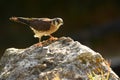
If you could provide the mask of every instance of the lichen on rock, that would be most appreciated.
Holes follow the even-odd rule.
[[[95,80],[99,80],[109,78],[109,80],[119,80],[119,78],[112,70],[109,65],[103,57],[98,53],[94,51],[86,46],[83,45],[77,41],[75,41],[68,37],[62,37],[57,40],[52,42],[48,40],[43,42],[44,46],[40,47],[33,45],[25,49],[20,49],[12,48],[6,49],[6,50],[0,61],[0,80],[92,80],[90,76]]]

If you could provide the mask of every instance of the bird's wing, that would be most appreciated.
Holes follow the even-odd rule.
[[[35,29],[39,31],[46,31],[50,29],[51,25],[51,21],[50,20],[46,21],[45,21],[42,19],[36,19],[34,20],[30,20],[29,22],[29,26],[30,26]]]

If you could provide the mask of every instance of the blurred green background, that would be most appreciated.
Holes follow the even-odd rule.
[[[5,49],[12,47],[19,48],[25,48],[30,46],[38,42],[38,39],[33,38],[33,33],[30,29],[30,28],[25,25],[9,21],[9,17],[15,16],[24,17],[48,17],[50,18],[59,17],[63,18],[64,22],[64,25],[60,27],[60,29],[55,33],[52,35],[59,37],[64,36],[68,36],[73,38],[73,39],[78,41],[83,44],[88,46],[94,50],[102,54],[105,58],[110,59],[108,58],[113,59],[113,62],[116,61],[116,56],[119,62],[120,60],[119,58],[120,54],[120,0],[0,0],[0,55],[4,54]]]

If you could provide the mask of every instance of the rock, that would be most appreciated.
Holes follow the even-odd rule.
[[[0,80],[119,80],[119,77],[114,73],[110,67],[109,63],[98,53],[76,41],[75,41],[68,37],[62,37],[55,41],[51,41],[47,40],[48,41],[43,41],[43,46],[41,47],[33,45],[25,49],[22,49],[10,48],[6,50],[0,61]]]

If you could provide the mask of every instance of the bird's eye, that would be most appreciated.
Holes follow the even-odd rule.
[[[62,25],[63,24],[63,20],[60,18],[55,18],[52,20],[52,24],[57,26],[58,25]]]
[[[59,19],[56,19],[56,21],[59,25],[60,22]]]
[[[58,25],[59,23],[55,20],[53,20],[52,23],[54,25]]]

